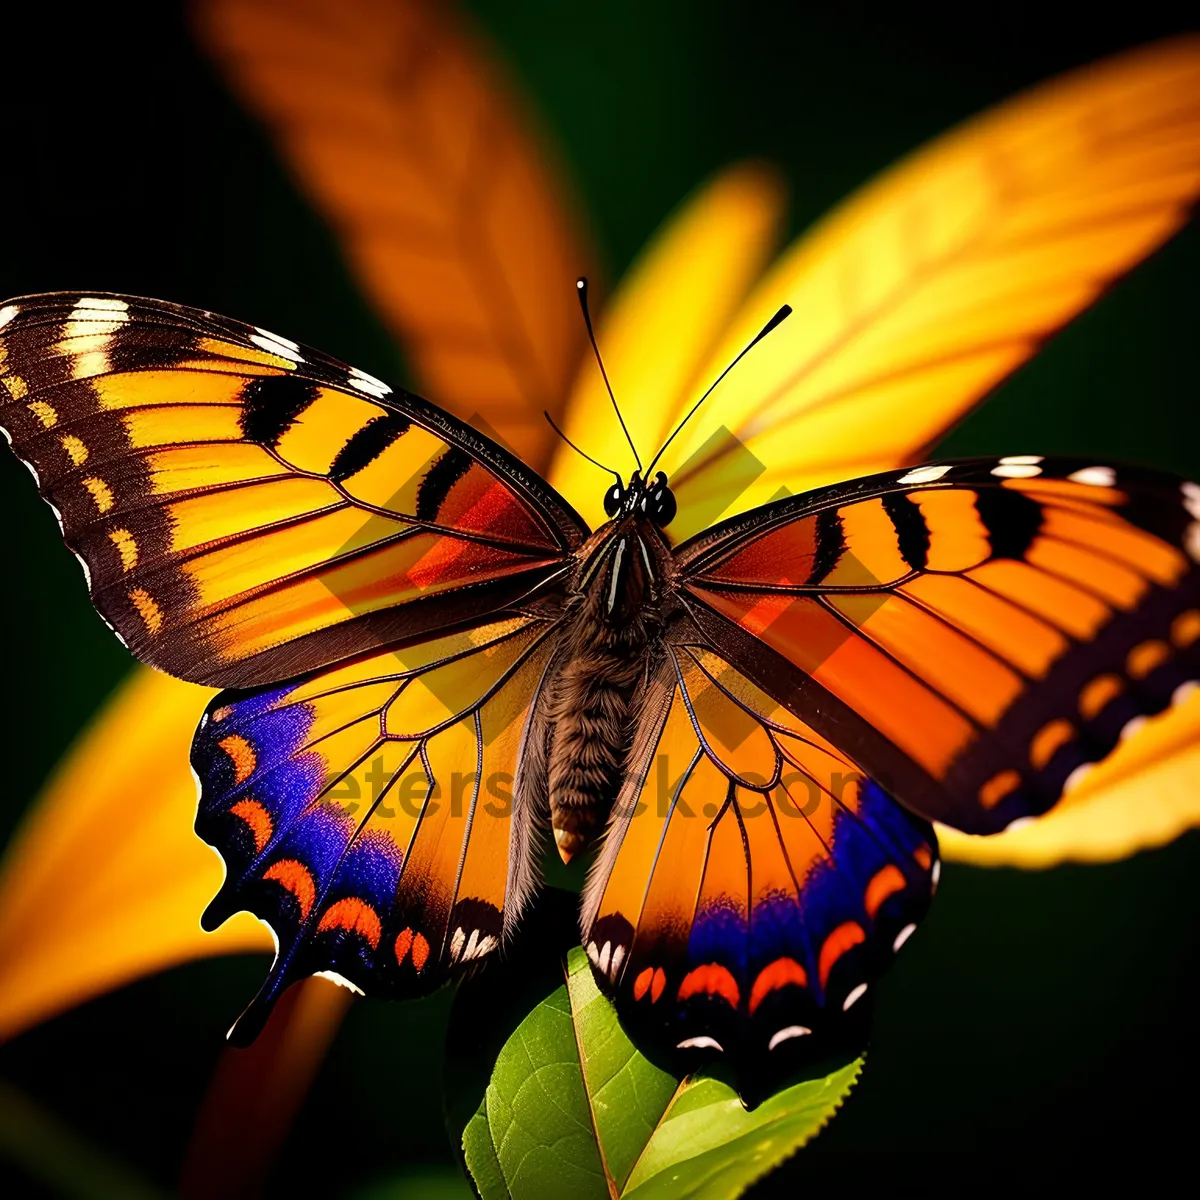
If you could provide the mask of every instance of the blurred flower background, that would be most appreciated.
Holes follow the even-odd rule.
[[[190,820],[190,795],[172,810],[154,788],[164,763],[187,747],[163,684],[147,675],[138,712],[158,713],[163,723],[93,729],[78,773],[58,779],[46,874],[22,878],[19,840],[10,850],[0,924],[0,964],[21,964],[0,985],[0,1184],[9,1194],[146,1195],[183,1191],[231,1196],[269,1168],[269,1191],[460,1195],[436,1089],[448,994],[404,1006],[358,1003],[338,1030],[343,1003],[320,983],[296,998],[291,1025],[256,1053],[268,1080],[222,1054],[223,1033],[262,977],[264,955],[217,953],[268,947],[257,924],[240,917],[192,963],[201,935],[178,921],[197,884],[172,892],[178,865],[155,854]],[[1187,1097],[1199,1063],[1191,1017],[1200,961],[1195,890],[1200,844],[1195,833],[1123,862],[1029,874],[952,865],[922,936],[885,983],[865,1079],[829,1130],[761,1191],[921,1180],[924,1186],[1045,1181],[1136,1167],[1166,1172],[1185,1160],[1194,1105]],[[1078,22],[1016,5],[989,18],[844,5],[822,13],[766,4],[620,3],[570,12],[539,2],[466,4],[481,45],[521,86],[531,127],[544,129],[597,244],[568,239],[608,281],[619,280],[655,229],[703,178],[748,155],[777,163],[790,190],[787,231],[797,233],[878,170],[963,118],[1055,73],[1175,30],[1166,5]],[[448,402],[434,360],[404,361],[393,337],[398,322],[365,264],[380,257],[354,230],[327,227],[289,173],[305,161],[269,136],[231,91],[182,6],[167,4],[102,9],[69,18],[42,12],[10,43],[0,293],[83,287],[158,295],[256,321],[392,380],[419,380],[432,399]],[[1191,227],[1067,331],[947,439],[944,453],[1066,452],[1125,458],[1200,475],[1198,236]],[[129,659],[91,610],[80,575],[25,475],[11,457],[0,462],[9,562],[2,598],[6,651],[5,771],[0,830],[10,836],[63,753],[130,670]],[[121,920],[98,906],[93,880],[102,872],[124,884]],[[145,957],[103,979],[115,939]],[[94,805],[104,789],[123,794],[119,817]],[[196,842],[197,857],[219,881],[220,865]],[[405,6],[377,3],[381,23]],[[63,946],[79,978],[63,978]],[[287,1055],[288,1032],[308,1056]],[[323,1062],[321,1034],[337,1037]]]

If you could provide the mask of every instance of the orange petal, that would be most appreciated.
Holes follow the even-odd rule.
[[[289,0],[209,0],[195,7],[198,32],[244,102],[272,131],[293,174],[336,231],[365,293],[400,341],[430,398],[468,421],[478,414],[531,465],[544,470],[555,439],[541,412],[560,413],[586,341],[575,295],[575,276],[589,271],[594,256],[581,232],[569,190],[510,83],[462,16],[438,5],[401,0],[382,5],[368,0]]]
[[[225,1048],[199,1113],[184,1163],[178,1194],[185,1199],[220,1196],[230,1200],[261,1195],[269,1170],[352,1001],[352,992],[326,979],[315,977],[300,981],[283,996],[258,1039],[248,1049]]]
[[[208,955],[273,949],[269,932],[247,914],[241,914],[211,935],[200,931],[199,916],[222,882],[222,864],[192,831],[197,796],[187,759],[193,729],[212,691],[139,667],[71,750],[31,810],[0,867],[0,1041],[63,1010],[149,973]]]

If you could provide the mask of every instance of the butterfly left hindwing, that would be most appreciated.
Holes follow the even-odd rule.
[[[380,996],[407,997],[434,990],[453,970],[479,961],[497,949],[506,924],[517,918],[533,884],[532,814],[514,796],[525,724],[556,641],[556,622],[526,614],[400,650],[387,649],[300,680],[249,692],[223,692],[211,702],[195,738],[192,759],[202,789],[196,829],[224,858],[228,876],[202,921],[210,929],[246,908],[269,924],[279,944],[276,960],[260,994],[235,1027],[238,1042],[255,1037],[276,999],[292,981],[324,971]]]

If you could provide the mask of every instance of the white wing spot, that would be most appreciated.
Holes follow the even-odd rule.
[[[937,481],[947,474],[953,468],[948,464],[917,468],[909,472],[896,481],[901,484],[922,484]]]
[[[607,975],[610,967],[611,945],[611,941],[606,941],[600,954],[597,964],[598,968],[602,974]]]
[[[941,875],[941,860],[939,859],[933,863],[930,877],[932,890],[936,890],[939,884]]]
[[[261,330],[260,332],[249,335],[249,340],[268,353],[297,363],[304,361],[294,344]]]
[[[0,309],[0,329],[6,326],[18,315],[19,309],[17,305],[8,305]]]
[[[913,922],[902,928],[895,937],[892,948],[894,953],[898,953],[901,948],[916,930],[916,926]]]
[[[843,1011],[847,1011],[868,991],[868,984],[864,982],[856,986],[847,996],[842,1006]]]
[[[89,567],[84,558],[80,554],[75,553],[76,558],[83,570],[90,593],[92,581]]]
[[[392,389],[386,384],[356,367],[352,367],[349,371],[348,381],[354,387],[363,392],[376,398],[380,398],[391,393]]]
[[[723,1053],[723,1047],[714,1038],[705,1035],[685,1039],[676,1045],[678,1049],[690,1049],[711,1048]]]
[[[599,959],[599,952],[595,941],[590,941],[586,949],[586,953],[593,964],[597,964]]]
[[[1038,455],[1011,455],[1002,457],[999,461],[1001,465],[1009,466],[1012,465],[1024,465],[1026,466],[1039,464],[1044,461],[1044,456]]]
[[[460,955],[466,940],[463,929],[459,926],[452,937],[450,948],[452,961],[457,961]]]
[[[299,344],[291,339],[276,334],[268,330],[255,326],[257,333],[261,336],[287,348],[292,351],[299,351]]]
[[[1176,706],[1185,702],[1196,692],[1200,689],[1200,682],[1193,680],[1189,680],[1179,685],[1174,691],[1171,698],[1172,705]]]
[[[812,1030],[799,1024],[779,1029],[770,1039],[768,1043],[768,1050],[771,1051],[785,1041],[812,1034]]]
[[[1191,558],[1200,563],[1200,519],[1189,524],[1184,535],[1184,546]]]
[[[1116,482],[1116,473],[1113,468],[1105,466],[1094,466],[1078,470],[1067,476],[1070,481],[1091,486],[1102,487],[1112,487]]]
[[[126,301],[115,298],[87,297],[79,297],[76,306],[76,310],[105,310],[106,316],[102,319],[113,320],[127,319],[127,317],[118,317],[110,314],[118,313],[126,315],[129,307]]]
[[[462,955],[463,959],[470,959],[476,956],[479,937],[479,933],[478,929],[473,929],[468,940]]]
[[[1181,491],[1184,498],[1184,506],[1189,515],[1196,519],[1200,520],[1200,485],[1190,481],[1186,481],[1181,486]]]
[[[624,958],[626,951],[626,947],[619,943],[613,951],[609,973],[611,978],[615,981],[617,977],[620,965]]]
[[[1042,467],[1033,464],[1019,463],[1002,463],[991,470],[993,476],[1005,478],[1031,478],[1042,474]]]

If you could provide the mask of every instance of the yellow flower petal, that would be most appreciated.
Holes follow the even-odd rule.
[[[198,916],[221,884],[221,861],[192,833],[197,791],[187,763],[191,734],[212,692],[140,667],[80,739],[33,807],[0,867],[0,1041],[54,1014],[143,975],[206,955],[273,949],[269,932],[248,914],[239,915],[212,935],[201,932]]]
[[[784,207],[784,191],[776,174],[759,164],[743,164],[725,171],[696,193],[653,239],[604,311],[596,332],[610,381],[643,463],[648,463],[665,439],[682,404],[698,383],[697,373],[775,247]],[[635,465],[594,362],[584,361],[565,413],[565,431],[579,446],[628,478]],[[548,479],[594,527],[605,520],[601,500],[612,480],[565,445],[558,446]]]
[[[1200,88],[1200,39],[1189,36],[1121,55],[1032,89],[937,139],[857,193],[792,246],[755,290],[695,376],[695,397],[784,302],[794,314],[737,366],[663,458],[680,508],[671,534],[685,538],[713,519],[714,496],[724,495],[726,512],[739,512],[771,500],[784,486],[792,493],[918,459],[1003,378],[1035,353],[1043,342],[1185,224],[1200,189],[1200,111],[1183,100]],[[754,478],[727,469],[728,447],[710,441],[722,426],[765,468]]]
[[[937,830],[943,858],[975,865],[1044,868],[1067,862],[1102,862],[1118,860],[1143,849],[1164,845],[1200,822],[1200,693],[1194,694],[1184,703],[1151,720],[1094,769],[1047,815],[992,837],[973,837],[939,825]]]

